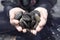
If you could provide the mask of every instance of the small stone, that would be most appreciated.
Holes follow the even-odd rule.
[[[60,28],[56,29],[60,32]]]
[[[55,32],[52,32],[52,34],[55,34]]]

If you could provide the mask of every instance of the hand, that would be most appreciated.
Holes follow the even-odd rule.
[[[44,28],[42,27],[46,24],[47,20],[48,13],[46,9],[41,7],[36,8],[35,10],[39,11],[41,16],[40,19],[41,20],[38,24],[36,28],[36,30],[31,30],[31,33],[35,35],[36,35],[38,31],[39,32]]]
[[[26,29],[22,29],[21,25],[20,27],[19,24],[19,20],[17,20],[14,18],[17,13],[21,11],[24,12],[26,12],[22,9],[17,7],[12,9],[9,11],[10,21],[10,23],[15,26],[16,30],[17,29],[20,33],[21,31],[25,33],[26,31]]]

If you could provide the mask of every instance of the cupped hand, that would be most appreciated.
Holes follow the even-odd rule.
[[[22,9],[17,7],[15,8],[14,8],[9,11],[10,22],[13,26],[14,25],[15,28],[20,32],[24,32],[25,34],[26,30],[27,29],[23,29],[19,24],[19,20],[18,20],[14,18],[17,13],[21,11],[24,12],[26,12]]]
[[[39,11],[41,16],[40,17],[40,21],[37,26],[35,30],[31,30],[31,33],[35,35],[38,33],[36,32],[40,32],[43,28],[47,21],[48,13],[46,9],[41,7],[36,8],[35,10]]]

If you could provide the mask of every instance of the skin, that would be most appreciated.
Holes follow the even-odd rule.
[[[38,31],[39,33],[43,28],[47,21],[47,19],[48,13],[46,9],[41,7],[37,7],[39,8],[34,9],[40,12],[41,17],[40,18],[41,20],[36,28],[36,30],[31,30],[31,34],[32,32],[35,36],[36,35]]]
[[[41,20],[36,28],[36,30],[30,30],[32,34],[36,35],[38,31],[39,33],[43,28],[47,21],[47,19],[48,13],[46,9],[41,7],[37,7],[39,8],[33,9],[39,11],[41,16],[40,18]],[[26,33],[27,32],[26,29],[22,29],[21,25],[20,27],[19,25],[19,21],[15,19],[14,18],[16,14],[16,13],[21,11],[25,12],[26,11],[20,8],[17,7],[12,9],[9,11],[10,21],[10,23],[15,26],[15,27],[19,32],[23,31],[21,32]]]

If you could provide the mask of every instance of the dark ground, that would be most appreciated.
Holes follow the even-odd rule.
[[[53,19],[54,19],[52,23],[52,25],[54,25],[51,29],[52,33],[55,38],[55,40],[60,40],[60,0],[58,0],[56,5],[53,7],[54,13],[51,15],[53,15]],[[8,29],[10,29],[10,27],[11,26],[6,18],[7,18],[5,14],[4,13],[0,13],[0,27],[4,28],[2,27],[9,27]],[[0,12],[2,12],[4,8],[1,4],[0,2]],[[11,36],[12,37],[7,36],[9,37],[5,36],[3,36],[3,35],[1,36],[7,38],[4,40],[10,40],[8,39],[13,37]],[[0,35],[0,40],[3,40],[3,38],[2,39]],[[4,31],[3,29],[2,31]],[[1,1],[2,0],[0,0],[0,1]],[[10,30],[8,30],[8,31],[9,31]],[[1,28],[0,28],[0,29],[1,29]]]

